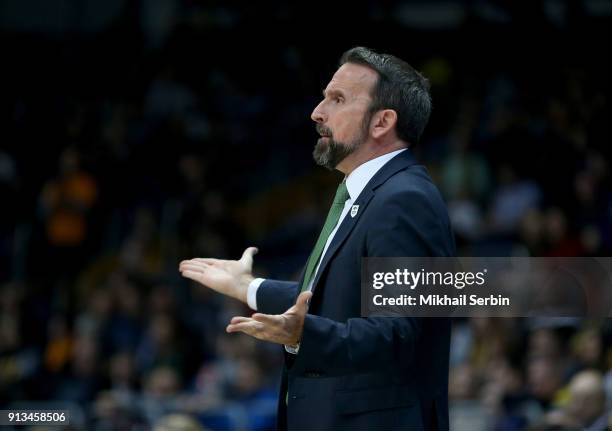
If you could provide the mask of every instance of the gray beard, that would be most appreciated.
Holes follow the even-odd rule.
[[[358,137],[350,143],[346,143],[335,141],[332,136],[328,136],[326,144],[324,138],[320,138],[317,142],[313,151],[313,158],[317,164],[333,171],[344,159],[355,151],[366,141],[368,128],[371,118],[371,114],[366,114],[362,120],[360,133]],[[320,134],[326,132],[331,134],[331,130],[317,124],[317,130]]]
[[[324,138],[320,138],[317,142],[313,151],[313,158],[317,164],[330,170],[334,170],[340,162],[355,151],[361,144],[361,139],[351,144],[346,144],[334,141],[332,137],[329,137],[327,143],[325,143]]]

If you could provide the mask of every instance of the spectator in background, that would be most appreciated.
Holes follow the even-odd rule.
[[[159,419],[154,426],[152,431],[208,431],[199,424],[196,420],[191,417],[187,415],[181,414],[170,414]]]
[[[515,232],[519,225],[521,218],[531,209],[537,207],[542,198],[542,193],[540,187],[533,181],[520,178],[511,166],[506,165],[501,167],[498,174],[499,186],[494,195],[492,205],[490,209],[490,220],[492,232],[504,234]]]
[[[556,426],[563,430],[606,431],[610,429],[610,419],[609,412],[606,411],[606,395],[603,383],[603,379],[600,373],[592,370],[586,370],[575,375],[571,380],[569,384],[569,399],[566,405],[560,409],[550,412],[545,418],[545,422],[552,426]]]
[[[83,403],[93,401],[98,391],[102,389],[103,385],[101,380],[100,366],[99,345],[95,339],[80,336],[75,339],[73,348],[71,354],[71,358],[68,369],[57,377],[61,377],[55,389],[53,399]]]
[[[178,372],[183,370],[185,351],[180,343],[180,335],[177,331],[177,324],[174,318],[170,315],[163,313],[159,313],[152,316],[146,333],[137,349],[136,358],[139,369],[145,373],[159,366],[166,366]]]
[[[561,367],[557,361],[550,357],[537,357],[529,360],[527,367],[528,388],[532,396],[539,404],[543,411],[554,406],[557,399],[558,393],[562,386],[563,378]]]
[[[40,213],[44,227],[46,240],[50,253],[44,259],[40,259],[39,267],[47,268],[52,277],[51,281],[72,276],[85,261],[87,241],[91,236],[90,216],[98,198],[98,185],[94,177],[82,168],[80,153],[76,149],[68,147],[61,153],[59,160],[58,177],[49,180],[43,187],[39,199]]]
[[[145,417],[151,423],[163,415],[178,408],[177,400],[181,390],[181,381],[179,375],[175,369],[167,366],[160,366],[151,370],[145,378],[143,396],[141,402],[141,408]]]
[[[572,340],[572,351],[578,371],[584,369],[605,370],[605,365],[603,361],[603,347],[601,331],[596,326],[586,326],[585,328],[577,333]]]

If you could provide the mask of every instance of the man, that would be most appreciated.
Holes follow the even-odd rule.
[[[572,429],[586,431],[609,431],[612,417],[607,409],[605,385],[604,379],[598,371],[592,370],[584,370],[575,375],[570,381],[568,386],[569,398],[567,404],[560,409],[552,411],[546,415],[543,422],[551,427],[555,426],[559,429]]]
[[[279,405],[278,429],[299,430],[448,430],[447,384],[450,319],[402,318],[360,318],[360,278],[362,257],[421,256],[453,256],[455,248],[446,209],[440,196],[424,168],[416,163],[409,149],[418,142],[430,115],[431,105],[427,81],[406,63],[395,57],[358,47],[344,53],[337,71],[323,93],[324,98],[311,114],[320,137],[314,149],[314,159],[321,165],[341,171],[346,177],[339,187],[328,217],[299,282],[254,279],[251,270],[255,248],[248,248],[239,261],[196,259],[180,262],[182,275],[229,296],[239,299],[258,311],[250,317],[234,317],[227,328],[228,332],[243,332],[260,339],[283,344],[286,351]]]

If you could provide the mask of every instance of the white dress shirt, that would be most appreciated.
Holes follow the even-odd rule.
[[[311,290],[318,271],[323,258],[339,227],[355,201],[368,183],[377,172],[389,161],[394,157],[406,149],[401,149],[383,155],[368,161],[359,166],[346,177],[346,183],[349,199],[345,201],[344,207],[339,219],[335,227],[329,236],[307,289]],[[257,303],[256,298],[258,288],[265,279],[261,278],[256,278],[249,284],[247,292],[247,302],[250,308],[257,311]]]

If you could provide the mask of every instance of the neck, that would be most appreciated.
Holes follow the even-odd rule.
[[[371,160],[381,156],[407,147],[405,143],[401,141],[396,141],[392,143],[384,146],[377,146],[364,144],[356,151],[345,158],[336,166],[336,170],[340,171],[347,176],[361,165]]]

